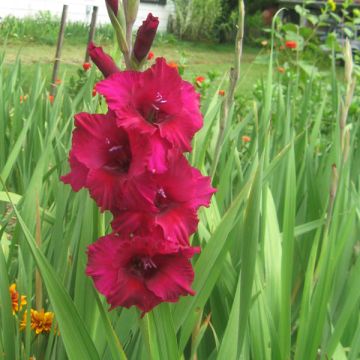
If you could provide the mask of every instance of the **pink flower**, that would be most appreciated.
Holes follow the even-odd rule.
[[[134,56],[139,63],[143,61],[149,52],[151,48],[153,41],[155,37],[159,22],[158,18],[149,13],[146,19],[138,29],[134,45],[134,51],[133,49]]]
[[[76,128],[73,133],[72,146],[70,157],[71,172],[61,178],[63,182],[71,185],[76,192],[83,187],[88,188],[92,197],[101,209],[115,211],[123,210],[130,206],[135,206],[144,210],[154,210],[153,200],[155,188],[148,182],[149,172],[165,171],[165,153],[154,148],[155,141],[150,142],[142,135],[127,131],[117,126],[115,116],[111,113],[104,115],[93,115],[85,113],[75,115],[75,124]]]
[[[112,74],[120,72],[120,70],[117,66],[113,59],[107,54],[103,51],[102,47],[98,47],[94,45],[95,44],[91,42],[88,47],[89,54],[92,60],[103,74],[105,78],[106,77],[110,76]]]
[[[113,229],[125,235],[144,234],[149,233],[155,229],[161,229],[164,237],[167,241],[177,242],[182,246],[189,246],[189,236],[196,231],[198,223],[197,211],[200,206],[209,206],[211,196],[215,191],[210,184],[210,178],[202,176],[200,172],[195,168],[191,167],[183,156],[178,157],[172,156],[169,163],[169,167],[168,171],[162,174],[155,174],[152,179],[153,185],[155,189],[153,201],[155,208],[154,212],[144,212],[134,207],[116,214],[114,214],[115,218],[112,224]]]
[[[88,247],[88,261],[86,273],[93,278],[96,289],[105,296],[112,309],[119,306],[130,307],[135,305],[145,313],[149,311],[155,306],[162,302],[177,302],[180,296],[194,295],[191,285],[194,277],[193,269],[189,260],[194,254],[199,252],[199,248],[189,248],[180,249],[171,242],[161,240],[158,234],[144,237],[135,237],[131,239],[125,239],[118,235],[112,234],[103,237]]]
[[[182,151],[191,151],[190,143],[194,135],[202,126],[203,121],[199,108],[199,96],[190,83],[182,80],[177,70],[167,65],[165,59],[159,57],[153,66],[144,72],[125,71],[113,75],[97,84],[96,89],[100,94],[104,95],[111,110],[116,112],[118,126],[128,129],[133,129],[152,138],[156,133],[161,137],[164,149],[176,148]]]

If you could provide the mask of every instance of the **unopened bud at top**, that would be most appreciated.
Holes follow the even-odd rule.
[[[119,0],[106,0],[107,5],[108,5],[115,15],[117,18],[119,7]]]
[[[135,42],[134,47],[133,53],[135,58],[139,63],[143,61],[146,57],[150,50],[158,28],[159,22],[158,18],[149,13],[147,18],[139,28],[137,34]]]
[[[132,24],[135,22],[138,12],[139,4],[140,0],[124,0],[125,14],[126,18],[126,22]]]

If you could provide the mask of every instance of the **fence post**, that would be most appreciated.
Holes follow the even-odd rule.
[[[98,6],[93,6],[92,16],[90,26],[88,41],[87,45],[89,45],[91,41],[92,42],[94,38],[96,27],[97,18],[98,10]],[[88,50],[88,46],[86,48],[85,61],[84,61],[85,63],[89,62],[89,58],[90,58]]]
[[[61,52],[64,38],[65,30],[67,15],[68,5],[63,5],[63,9],[62,13],[61,22],[58,38],[56,52],[53,70],[51,82],[50,93],[50,95],[55,95],[56,87],[56,81],[58,73],[58,71],[60,63]]]

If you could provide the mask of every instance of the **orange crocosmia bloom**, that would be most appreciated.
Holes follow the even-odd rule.
[[[44,308],[39,311],[32,309],[31,310],[31,329],[33,329],[37,335],[43,333],[49,333],[51,329],[54,316],[54,312],[44,312]],[[25,325],[26,327],[26,323],[25,321]]]
[[[91,63],[87,62],[86,62],[82,64],[84,71],[88,71],[91,67]]]
[[[48,98],[50,103],[52,104],[54,101],[54,97],[55,99],[54,95],[49,95]]]
[[[277,66],[277,71],[282,74],[286,72],[284,71],[286,71],[284,67],[279,66],[278,68]]]
[[[154,53],[151,51],[150,51],[147,56],[147,60],[150,60],[154,58]]]
[[[251,141],[251,137],[245,135],[243,136],[242,137],[242,141],[245,143],[247,143]]]
[[[201,76],[197,76],[195,80],[196,82],[201,83],[204,81],[205,81],[205,77]]]
[[[21,321],[20,322],[20,329],[21,331],[25,330],[27,322],[27,312],[26,310],[23,314],[23,317]]]
[[[92,91],[92,95],[93,97],[96,96],[97,92],[95,86],[94,86]]]
[[[285,42],[286,49],[287,48],[291,49],[295,49],[297,48],[297,44],[296,41],[289,40]]]
[[[174,68],[178,70],[178,64],[176,62],[172,61],[171,60],[168,64],[169,67]]]
[[[12,304],[12,308],[13,314],[14,314],[22,309],[22,307],[26,305],[27,304],[26,300],[26,296],[21,295],[23,296],[20,297],[20,305],[19,302],[19,294],[16,290],[16,284],[14,283],[10,285],[9,290],[11,298]]]
[[[60,80],[62,79],[56,79],[55,82],[56,85],[60,85],[62,81]]]
[[[218,91],[218,94],[221,96],[225,96],[225,90],[222,90],[222,89]]]
[[[27,95],[22,96],[21,94],[20,98],[20,102],[21,104],[26,101],[27,101],[28,97],[28,95]]]

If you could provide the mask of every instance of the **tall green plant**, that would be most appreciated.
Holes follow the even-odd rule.
[[[19,61],[9,67],[0,66],[0,205],[1,212],[0,249],[0,352],[10,359],[28,359],[32,356],[47,359],[85,358],[116,359],[183,359],[277,359],[358,359],[360,352],[360,294],[357,287],[360,274],[359,238],[360,234],[359,114],[351,108],[356,102],[356,78],[350,54],[347,50],[346,80],[340,79],[334,62],[327,75],[301,74],[298,68],[287,76],[274,72],[272,52],[268,72],[251,103],[239,116],[230,105],[221,145],[217,147],[224,98],[215,93],[203,107],[205,125],[194,141],[191,161],[205,173],[214,172],[213,184],[219,189],[210,208],[201,210],[199,230],[192,238],[192,244],[202,246],[202,252],[194,262],[196,275],[194,285],[196,296],[184,298],[177,304],[163,304],[143,318],[133,309],[108,310],[103,298],[97,295],[84,273],[86,246],[107,231],[110,220],[106,214],[101,214],[84,192],[73,193],[59,181],[59,176],[65,173],[74,113],[84,110],[91,112],[105,110],[99,98],[91,96],[95,74],[94,69],[74,99],[61,86],[52,105],[48,100],[41,71],[35,72],[28,99],[21,102],[23,74]],[[20,294],[27,294],[28,308],[35,306],[37,298],[35,274],[36,268],[42,276],[43,308],[55,312],[55,322],[51,333],[35,335],[28,325],[22,332],[18,327],[23,313],[12,314],[8,285],[16,281]],[[251,142],[242,142],[242,135],[250,136]]]

